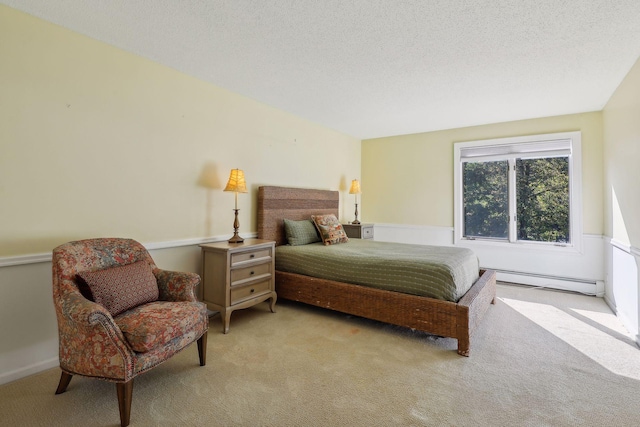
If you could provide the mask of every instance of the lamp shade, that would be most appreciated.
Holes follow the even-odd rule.
[[[238,169],[232,169],[230,175],[227,185],[223,191],[229,191],[239,193],[247,193],[246,183],[243,171]]]
[[[352,181],[351,186],[349,192],[349,194],[361,194],[361,190],[359,181],[355,179],[353,180]]]

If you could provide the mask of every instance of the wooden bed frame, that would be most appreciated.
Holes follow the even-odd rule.
[[[322,279],[280,271],[275,271],[276,289],[278,297],[305,303],[383,322],[419,330],[436,335],[458,339],[458,353],[464,356],[469,356],[470,346],[470,338],[490,304],[495,303],[496,286],[496,273],[491,270],[480,270],[480,277],[469,290],[457,303]],[[258,238],[276,241],[276,245],[287,244],[282,219],[300,220],[307,219],[312,215],[334,213],[338,218],[339,204],[339,191],[264,186],[259,188],[258,199]]]

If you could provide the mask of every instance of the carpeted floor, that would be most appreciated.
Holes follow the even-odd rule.
[[[223,336],[219,317],[212,318],[209,332],[207,365],[199,368],[196,346],[190,347],[166,363],[134,380],[131,426],[565,426],[640,426],[640,351],[601,298],[517,286],[499,285],[497,305],[491,307],[473,340],[471,357],[457,356],[455,340],[436,337],[354,317],[279,300],[275,314],[269,312],[267,303],[233,313],[229,334]],[[60,371],[56,368],[0,387],[0,426],[111,426],[120,424],[114,384],[75,376],[65,394],[54,396]]]

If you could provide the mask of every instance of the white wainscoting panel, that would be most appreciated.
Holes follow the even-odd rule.
[[[499,280],[522,284],[579,292],[591,295],[604,296],[604,240],[602,236],[584,234],[583,239],[583,247],[581,252],[572,249],[555,247],[550,248],[534,247],[522,244],[498,245],[488,242],[472,241],[463,243],[475,252],[479,259],[481,267],[497,270]],[[418,226],[389,224],[374,224],[374,240],[404,243],[453,246],[453,227]]]
[[[640,249],[622,243],[612,239],[607,239],[607,245],[605,262],[607,271],[605,300],[631,334],[635,336],[636,343],[640,346]]]

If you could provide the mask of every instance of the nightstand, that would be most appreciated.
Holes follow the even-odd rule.
[[[270,240],[252,239],[247,239],[242,243],[219,242],[201,245],[203,260],[203,300],[209,309],[221,312],[223,333],[228,333],[231,313],[236,310],[247,308],[264,301],[270,299],[270,310],[275,313],[275,305],[277,298],[274,279],[275,263],[274,259],[275,251],[275,242]]]
[[[374,224],[342,224],[344,230],[349,238],[373,239],[374,235]]]

